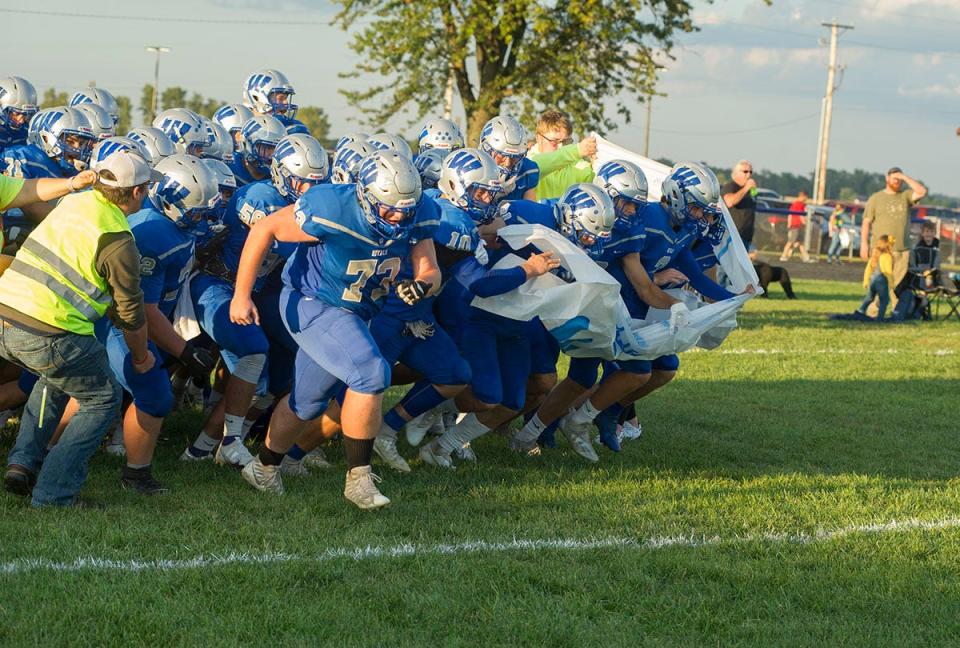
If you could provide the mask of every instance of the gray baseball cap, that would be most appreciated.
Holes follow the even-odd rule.
[[[136,153],[128,150],[120,150],[107,157],[94,165],[93,170],[98,173],[100,183],[107,186],[122,188],[128,188],[151,182],[158,182],[164,175],[153,170],[145,159]]]

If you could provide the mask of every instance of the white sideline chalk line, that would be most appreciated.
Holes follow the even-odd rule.
[[[953,355],[957,352],[952,349],[940,349],[919,352],[902,350],[893,348],[887,349],[864,349],[851,348],[831,349],[827,348],[819,349],[765,349],[761,348],[753,349],[740,348],[713,350],[695,348],[690,350],[699,353],[719,353],[723,355],[772,355],[787,354],[806,355],[815,354],[838,355],[886,354],[893,355],[904,353],[911,355],[927,355],[940,357]]]
[[[220,555],[199,556],[187,559],[125,560],[85,557],[69,562],[59,562],[41,558],[14,560],[0,564],[0,575],[12,575],[38,571],[69,572],[90,571],[133,572],[166,571],[218,567],[236,564],[245,565],[303,562],[321,563],[339,559],[365,560],[369,559],[477,553],[504,553],[520,551],[553,550],[579,551],[618,548],[656,550],[674,547],[695,548],[753,543],[757,542],[800,544],[823,542],[858,534],[879,534],[913,530],[940,530],[960,527],[960,518],[925,520],[911,518],[900,520],[805,533],[771,532],[728,537],[697,535],[658,536],[645,539],[621,537],[593,539],[516,539],[504,542],[473,541],[451,544],[423,545],[407,544],[328,549],[316,555],[276,552],[257,554],[236,552]]]

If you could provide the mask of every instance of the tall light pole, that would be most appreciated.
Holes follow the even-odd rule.
[[[151,105],[151,116],[149,120],[151,123],[156,116],[158,111],[159,95],[159,77],[160,55],[170,51],[170,48],[163,46],[156,45],[145,47],[145,51],[156,53],[153,93]]]

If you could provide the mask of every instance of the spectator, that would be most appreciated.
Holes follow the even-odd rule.
[[[875,247],[880,236],[887,235],[893,242],[892,256],[893,260],[893,280],[890,287],[898,286],[906,275],[909,263],[909,240],[910,208],[927,194],[927,189],[920,183],[904,174],[899,167],[891,167],[886,175],[886,185],[884,189],[873,194],[868,200],[865,209],[862,227],[860,256],[864,260],[868,259],[871,245]],[[903,183],[908,184],[908,190],[901,191]]]
[[[753,167],[751,162],[747,160],[740,160],[734,167],[731,180],[722,187],[723,200],[727,206],[739,234],[746,248],[750,250],[754,233],[756,205],[755,200],[757,185],[753,177]]]
[[[881,234],[875,246],[864,271],[863,286],[867,290],[867,294],[860,306],[854,314],[860,319],[873,320],[866,312],[875,299],[879,301],[877,320],[882,320],[890,301],[890,287],[893,275],[892,237]]]
[[[939,284],[940,261],[939,240],[936,236],[936,225],[930,221],[924,221],[921,228],[921,238],[910,252],[908,268],[910,275],[905,281],[909,282],[909,287],[920,290],[930,290]]]
[[[28,237],[0,281],[0,355],[39,376],[25,407],[16,441],[10,453],[3,486],[11,493],[32,496],[33,506],[72,506],[86,479],[87,464],[105,431],[111,429],[120,408],[121,390],[113,376],[103,345],[94,337],[94,322],[110,310],[112,318],[123,331],[133,357],[132,370],[144,374],[156,362],[147,347],[147,331],[140,281],[140,258],[126,217],[138,211],[156,174],[137,154],[122,152],[107,157],[96,170],[99,175],[93,189],[63,199]],[[79,410],[65,429],[58,443],[47,453],[47,446],[71,396],[79,402]]]
[[[804,262],[810,262],[811,260],[801,240],[802,230],[805,224],[805,218],[801,213],[805,213],[808,196],[804,190],[800,190],[796,200],[791,203],[789,208],[787,238],[787,241],[779,261],[783,262],[788,261],[792,255],[794,249],[798,249]]]
[[[594,173],[590,162],[595,156],[597,148],[596,137],[586,137],[577,144],[572,143],[572,125],[569,116],[561,111],[552,109],[546,111],[539,116],[536,126],[536,140],[527,155],[540,167],[540,181],[536,188],[537,199],[541,200],[560,197],[573,184],[593,181]]]
[[[829,219],[828,226],[828,230],[830,238],[830,244],[828,249],[827,258],[828,263],[840,263],[840,253],[842,246],[842,233],[846,218],[846,213],[843,205],[837,204]]]

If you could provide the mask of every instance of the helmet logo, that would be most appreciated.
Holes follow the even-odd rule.
[[[163,131],[171,135],[175,135],[177,139],[184,139],[185,135],[191,130],[190,124],[174,119],[168,117],[163,120],[160,127]]]
[[[37,131],[43,131],[48,130],[51,128],[63,117],[64,113],[57,111],[49,111],[43,115],[36,125],[35,127]]]
[[[189,190],[177,181],[167,175],[159,183],[156,190],[156,194],[167,203],[176,205],[185,199],[189,194]]]
[[[275,150],[274,155],[274,159],[281,160],[296,152],[294,145],[288,140],[282,140]]]
[[[468,152],[457,151],[453,153],[450,160],[447,164],[448,168],[463,172],[468,172],[482,167],[482,162],[478,157]]]
[[[121,142],[112,141],[107,141],[98,148],[96,162],[100,162],[106,159],[115,153],[121,151],[129,149],[126,145]]]

